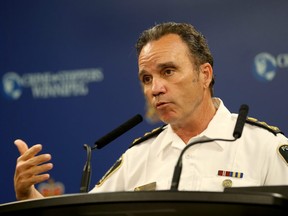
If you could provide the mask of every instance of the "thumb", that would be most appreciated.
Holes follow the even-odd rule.
[[[28,149],[28,146],[24,141],[20,139],[16,139],[14,142],[14,143],[18,149],[19,153],[21,154],[19,155],[23,155]]]

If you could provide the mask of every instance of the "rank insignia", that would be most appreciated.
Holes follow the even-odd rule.
[[[106,180],[115,172],[119,169],[123,162],[123,157],[121,156],[114,164],[106,173],[100,180],[96,185],[98,187],[100,187],[104,182]]]
[[[249,124],[258,126],[263,128],[271,132],[275,135],[278,133],[282,133],[283,135],[283,133],[278,127],[269,125],[266,122],[260,121],[258,119],[250,117],[247,117],[246,122],[247,123]]]
[[[130,148],[142,142],[155,136],[159,134],[163,131],[165,126],[167,125],[165,124],[163,125],[162,126],[155,129],[154,129],[150,132],[145,133],[143,137],[138,138],[134,140],[132,144],[131,144],[129,148]]]
[[[216,175],[221,176],[232,177],[239,178],[243,178],[243,175],[245,175],[241,172],[226,171],[222,170],[218,170],[218,174]]]

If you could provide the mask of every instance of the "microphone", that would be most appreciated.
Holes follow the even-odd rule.
[[[236,123],[234,128],[233,135],[234,139],[226,139],[218,138],[208,139],[197,141],[192,142],[186,145],[184,149],[182,151],[175,166],[170,189],[174,191],[178,190],[179,183],[182,170],[182,157],[186,150],[195,144],[197,144],[215,141],[224,141],[231,142],[236,140],[240,138],[242,134],[244,125],[248,114],[249,109],[248,105],[244,104],[242,104],[239,110],[239,112]]]
[[[234,131],[233,133],[233,137],[236,139],[240,138],[242,134],[243,129],[248,113],[249,109],[248,105],[244,104],[242,104],[239,110],[239,113],[236,124],[235,125]]]
[[[142,115],[138,114],[136,115],[110,132],[101,138],[99,139],[94,143],[95,145],[92,149],[92,150],[96,148],[99,149],[103,148],[105,146],[120,136],[124,133],[131,129],[138,124],[143,121]]]
[[[81,182],[80,191],[81,193],[86,192],[88,192],[90,183],[91,175],[91,151],[95,149],[95,148],[100,149],[102,148],[126,132],[134,127],[138,124],[143,121],[142,115],[138,114],[133,117],[110,132],[101,138],[97,140],[94,144],[95,144],[92,148],[86,144],[84,144],[84,147],[87,152],[87,160],[85,164],[83,169]]]

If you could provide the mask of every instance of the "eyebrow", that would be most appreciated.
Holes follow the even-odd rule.
[[[161,69],[165,68],[174,67],[175,68],[176,67],[175,63],[174,63],[170,61],[171,62],[167,62],[163,63],[157,65],[157,69]]]
[[[171,67],[176,68],[178,67],[173,62],[169,61],[170,62],[161,63],[156,66],[157,70],[160,70]],[[139,73],[139,77],[141,77],[144,73],[148,72],[145,70],[141,70]]]

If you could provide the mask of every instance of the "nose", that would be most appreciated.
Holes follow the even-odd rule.
[[[153,96],[157,96],[161,94],[165,93],[166,89],[165,91],[165,87],[164,84],[162,80],[153,78],[152,85],[152,92]]]

